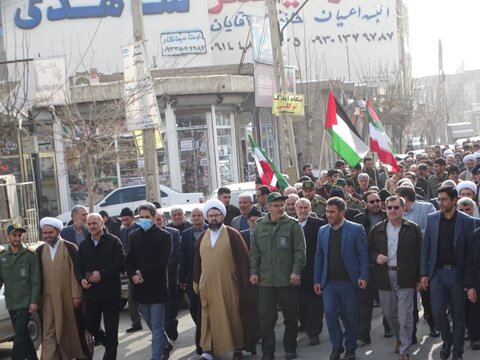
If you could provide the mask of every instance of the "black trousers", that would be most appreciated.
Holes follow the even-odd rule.
[[[299,298],[299,323],[305,326],[305,330],[308,337],[313,337],[318,336],[322,332],[324,311],[322,296],[319,296],[314,293],[312,284],[312,287],[300,286],[298,290]]]
[[[177,331],[178,322],[177,318],[179,310],[178,300],[178,296],[180,291],[176,283],[173,285],[168,287],[169,295],[169,302],[167,303],[165,317],[165,327],[167,335],[171,338],[174,337],[170,334],[178,332]]]
[[[190,302],[189,310],[192,318],[196,326],[195,337],[195,341],[197,354],[201,355],[203,352],[200,346],[201,326],[201,304],[200,297],[193,290],[193,286],[188,286],[185,290]]]
[[[133,300],[133,296],[134,286],[130,279],[128,285],[128,304],[129,314],[131,318],[132,324],[132,326],[141,325],[141,315],[139,311],[139,307],[138,304],[134,303]]]
[[[87,328],[94,337],[100,340],[100,341],[105,347],[105,352],[103,358],[105,360],[115,360],[117,355],[118,339],[119,316],[120,312],[120,299],[118,297],[114,298],[101,300],[86,300],[86,314]],[[104,323],[105,330],[104,334],[99,332],[99,331],[102,314]]]
[[[37,360],[36,352],[28,330],[28,323],[30,319],[29,308],[23,308],[16,310],[10,310],[9,313],[15,333],[13,341],[12,360]]]
[[[422,303],[422,304],[424,311],[424,318],[427,322],[430,328],[431,328],[435,327],[435,323],[434,318],[432,312],[430,295],[430,291],[428,288],[427,291],[422,290],[420,292]]]
[[[358,290],[358,339],[365,341],[370,341],[370,332],[372,328],[373,299],[372,289],[369,283],[366,288]]]

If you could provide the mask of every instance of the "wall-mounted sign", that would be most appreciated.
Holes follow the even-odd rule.
[[[304,116],[304,95],[284,94],[275,94],[273,99],[272,114],[275,115],[281,115]]]

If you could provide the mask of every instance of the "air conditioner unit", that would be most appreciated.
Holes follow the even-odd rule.
[[[90,75],[88,74],[84,74],[80,75],[77,75],[73,76],[73,86],[79,86],[90,85]]]

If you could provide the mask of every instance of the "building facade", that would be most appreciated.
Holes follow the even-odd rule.
[[[276,163],[279,159],[276,122],[264,97],[273,94],[273,79],[255,69],[271,61],[271,47],[267,29],[265,1],[178,0],[173,2],[143,0],[143,9],[146,47],[162,121],[160,130],[163,146],[158,146],[160,182],[180,191],[199,191],[207,193],[222,184],[252,180],[254,176],[254,164],[248,150],[247,135],[252,133]],[[23,133],[26,138],[37,136],[39,153],[24,156],[27,171],[41,183],[40,202],[45,209],[44,214],[54,214],[68,210],[74,203],[85,201],[85,148],[79,145],[86,134],[85,124],[96,119],[92,114],[98,111],[100,118],[109,120],[112,126],[99,126],[95,135],[107,144],[94,157],[96,185],[95,189],[99,199],[114,187],[142,182],[143,162],[134,135],[125,131],[123,112],[114,109],[116,104],[121,107],[123,62],[121,48],[131,42],[133,30],[129,1],[113,1],[110,7],[96,0],[71,0],[68,7],[58,0],[30,1],[6,0],[2,2],[3,45],[6,60],[13,61],[8,66],[7,81],[24,81],[16,70],[19,63],[28,65],[44,58],[43,66],[31,66],[29,86],[25,86],[25,97],[30,99],[31,94],[49,89],[53,93],[46,98],[64,98],[65,102],[32,101],[25,104],[29,126]],[[331,1],[311,1],[286,25],[288,21],[304,1],[283,0],[278,3],[281,27],[285,26],[283,33],[285,60],[302,83],[324,79],[341,79],[360,82],[374,75],[377,69],[394,68],[407,65],[405,47],[405,26],[399,27],[398,11],[403,11],[403,1],[395,0],[382,1],[376,0],[363,5],[353,0]],[[64,81],[49,83],[42,70],[51,58],[62,59],[57,72]],[[309,125],[301,119],[294,121],[299,133],[312,134],[310,130],[321,128],[322,115],[316,115],[308,120]],[[315,139],[321,138],[321,134],[313,134],[306,152],[312,153]],[[296,136],[297,146],[304,147],[303,137]],[[16,157],[15,152],[10,152],[12,165]]]

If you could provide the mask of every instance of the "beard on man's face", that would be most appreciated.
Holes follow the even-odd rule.
[[[219,222],[215,220],[212,220],[209,224],[209,228],[212,230],[216,230],[220,228],[223,224],[223,222]]]

